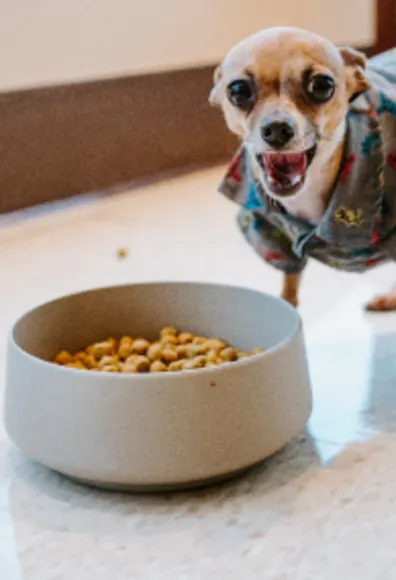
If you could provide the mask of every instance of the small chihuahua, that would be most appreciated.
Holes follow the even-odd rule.
[[[283,27],[264,30],[246,39],[231,50],[215,73],[210,102],[221,106],[228,127],[242,139],[242,144],[219,189],[227,196],[242,206],[238,218],[239,226],[248,240],[264,259],[284,273],[283,298],[297,306],[300,277],[309,256],[336,268],[359,273],[387,260],[396,260],[396,50],[374,57],[367,64],[364,55],[350,48],[337,48],[329,41],[309,32],[294,28]],[[396,309],[396,290],[375,298],[367,305],[367,309],[380,311]]]

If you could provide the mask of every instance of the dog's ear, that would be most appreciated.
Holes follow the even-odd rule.
[[[220,99],[221,81],[222,75],[220,66],[218,66],[215,70],[213,76],[213,81],[214,85],[211,91],[209,96],[209,100],[210,104],[216,106],[216,105],[220,105]]]
[[[349,102],[353,102],[360,95],[371,88],[370,84],[365,73],[366,65],[366,59],[363,54],[349,47],[340,48],[340,53],[346,69],[347,89],[349,96]]]

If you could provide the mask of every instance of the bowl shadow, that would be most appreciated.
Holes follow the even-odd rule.
[[[304,432],[281,451],[240,475],[229,480],[206,487],[179,491],[148,493],[131,493],[116,491],[107,491],[80,484],[27,459],[13,447],[9,453],[9,463],[12,475],[9,490],[9,505],[12,519],[16,524],[21,519],[29,518],[42,528],[81,534],[96,534],[116,536],[125,534],[125,517],[134,522],[134,527],[144,529],[145,533],[156,534],[159,522],[166,523],[171,517],[173,529],[191,525],[191,519],[218,518],[222,525],[229,525],[227,513],[230,505],[240,504],[245,511],[256,511],[258,502],[266,510],[276,513],[277,518],[282,519],[292,510],[296,495],[296,480],[305,479],[320,466],[321,460],[308,433]]]

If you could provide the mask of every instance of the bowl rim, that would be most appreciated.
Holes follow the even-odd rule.
[[[154,281],[94,287],[60,296],[39,304],[26,311],[15,320],[8,334],[8,351],[11,346],[22,356],[35,364],[39,364],[49,368],[55,368],[60,372],[69,373],[70,376],[76,375],[85,377],[89,376],[99,381],[108,380],[109,377],[116,377],[116,381],[151,380],[155,379],[162,380],[171,379],[182,380],[189,376],[209,374],[219,374],[232,368],[242,368],[285,349],[300,333],[302,329],[302,320],[297,310],[282,298],[261,291],[254,288],[233,284],[215,283],[217,282],[187,281]],[[20,346],[15,339],[15,331],[18,325],[26,318],[42,307],[48,306],[54,303],[75,297],[96,292],[116,290],[122,288],[136,287],[139,286],[194,286],[222,288],[226,290],[242,290],[262,295],[274,302],[281,302],[283,306],[294,318],[295,325],[291,332],[282,340],[273,346],[260,353],[248,358],[230,362],[217,366],[192,369],[185,373],[176,371],[152,373],[124,373],[94,372],[87,369],[76,369],[59,365],[31,354]]]

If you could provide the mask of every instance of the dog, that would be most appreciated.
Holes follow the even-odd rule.
[[[214,85],[210,95],[210,102],[221,107],[229,129],[240,137],[241,145],[220,187],[220,191],[241,206],[238,222],[243,234],[264,260],[282,271],[284,275],[282,298],[297,307],[301,275],[310,256],[332,267],[353,272],[362,272],[388,260],[396,260],[396,49],[367,60],[364,55],[351,48],[340,48],[318,35],[297,28],[279,27],[261,31],[244,40],[231,50],[214,73]],[[367,306],[370,311],[396,310],[396,290],[373,299]]]

